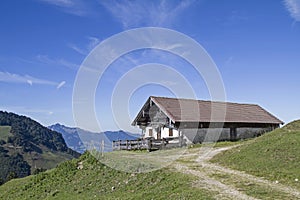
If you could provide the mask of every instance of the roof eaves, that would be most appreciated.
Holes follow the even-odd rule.
[[[284,122],[280,120],[272,114],[266,110],[262,107],[256,104],[255,105],[257,106],[264,112],[270,116],[275,120],[279,123],[277,124],[279,124],[283,125],[284,123]]]
[[[131,124],[132,126],[136,126],[136,123],[141,115],[142,115],[142,113],[145,109],[149,102],[151,97],[149,97],[146,102],[140,110],[133,122]]]

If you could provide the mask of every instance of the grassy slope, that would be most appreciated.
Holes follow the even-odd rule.
[[[13,135],[10,133],[11,127],[9,126],[0,126],[0,140],[3,140],[7,142],[8,137]]]
[[[24,152],[19,149],[15,150],[10,148],[8,148],[9,153],[7,154],[12,155],[14,155],[16,153],[20,153],[23,157],[26,162],[31,166],[31,173],[33,173],[34,172],[36,168],[50,169],[55,168],[58,164],[71,159],[74,158],[73,156],[67,153],[58,151],[52,152],[45,148],[41,148],[43,149],[43,153],[41,154],[36,153]]]
[[[69,160],[73,158],[72,155],[68,154],[64,152],[53,152],[55,153],[45,150],[47,149],[43,149],[43,152],[44,153],[36,155],[38,154],[33,155],[29,153],[24,153],[22,154],[25,160],[33,167],[31,169],[32,173],[35,169],[35,167],[37,168],[50,169],[55,168],[59,162],[60,163]]]
[[[243,145],[218,155],[213,158],[212,162],[216,162],[226,166],[252,174],[266,178],[273,181],[277,181],[300,189],[300,182],[295,181],[295,179],[300,179],[300,166],[299,168],[300,160],[300,121],[295,121],[282,128],[266,134],[253,140],[248,141]]]
[[[148,173],[140,174],[133,174],[117,171],[106,166],[100,163],[93,157],[87,153],[78,159],[74,159],[61,164],[56,168],[46,172],[34,176],[30,176],[22,179],[15,179],[5,184],[0,187],[0,199],[88,199],[211,199],[211,193],[192,186],[193,182],[196,178],[182,174],[173,172],[167,169],[164,169]],[[77,166],[79,161],[83,161],[83,169],[78,171]],[[111,187],[115,187],[114,191]]]

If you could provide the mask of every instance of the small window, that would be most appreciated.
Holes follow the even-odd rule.
[[[169,136],[173,136],[173,129],[169,128]]]
[[[149,137],[152,137],[153,135],[153,130],[151,129],[148,130],[149,134]]]

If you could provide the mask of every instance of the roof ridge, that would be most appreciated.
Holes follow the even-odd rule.
[[[216,103],[234,104],[241,105],[250,105],[257,106],[261,107],[256,103],[239,103],[235,102],[223,101],[218,101],[204,100],[196,99],[188,98],[184,98],[168,97],[152,96],[149,97],[154,98],[162,98],[166,99],[181,100],[197,101],[205,102]]]

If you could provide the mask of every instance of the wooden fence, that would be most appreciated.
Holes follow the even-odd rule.
[[[112,144],[112,148],[114,151],[117,150],[146,150],[151,151],[155,150],[172,148],[181,146],[181,141],[182,141],[180,137],[176,137],[172,138],[154,139],[147,139],[127,140],[123,140],[113,141]]]

